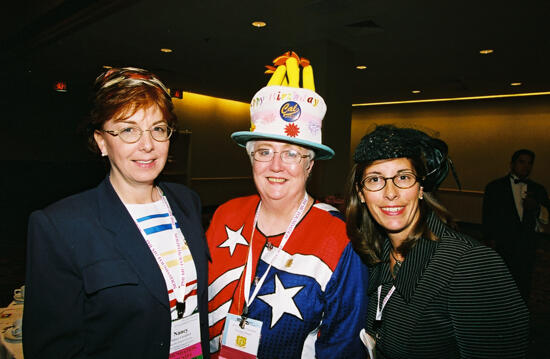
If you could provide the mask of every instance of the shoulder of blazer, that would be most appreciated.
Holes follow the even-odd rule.
[[[430,229],[439,239],[440,243],[435,254],[455,257],[457,254],[462,253],[474,247],[482,245],[482,244],[473,238],[450,227],[443,223],[433,212],[428,219],[428,225]]]
[[[438,251],[446,252],[443,254],[459,258],[460,255],[471,249],[475,247],[482,246],[480,242],[473,238],[465,234],[456,231],[450,228],[448,228],[446,232],[440,237],[441,244],[438,249]]]
[[[496,179],[492,181],[487,184],[485,189],[487,192],[487,189],[493,189],[497,187],[502,187],[510,184],[510,179],[509,175],[506,175],[506,176]]]
[[[98,196],[99,186],[70,196],[53,203],[42,210],[46,215],[54,217],[69,217],[73,218],[84,217],[88,217],[94,213],[97,213]]]
[[[528,179],[527,178],[527,183],[528,187],[535,188],[536,191],[539,192],[546,192],[546,190],[543,185],[536,182],[532,180]]]
[[[430,228],[439,239],[437,247],[426,268],[422,276],[421,281],[422,285],[417,289],[420,295],[416,298],[421,298],[419,304],[424,305],[428,305],[431,299],[437,295],[447,285],[454,275],[455,269],[460,262],[463,255],[475,247],[482,246],[482,244],[470,237],[454,230],[443,223],[436,216],[432,216],[428,222]]]

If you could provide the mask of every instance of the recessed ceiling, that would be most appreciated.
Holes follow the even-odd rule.
[[[35,1],[25,2],[4,13],[2,40],[2,78],[9,81],[31,72],[36,76],[61,78],[90,83],[106,63],[110,66],[140,66],[156,72],[170,87],[248,102],[254,93],[268,82],[262,67],[286,50],[294,50],[313,61],[324,51],[332,52],[329,56],[344,56],[352,71],[335,67],[327,70],[340,74],[351,73],[348,84],[352,89],[352,103],[431,98],[460,97],[550,90],[550,40],[550,23],[547,19],[549,1],[506,2],[490,0],[481,1],[467,0],[456,2],[425,0],[414,1],[316,0],[286,0],[269,3],[247,0],[237,2],[206,0],[126,1]],[[313,55],[299,50],[312,49],[317,45],[327,47]],[[258,18],[269,25],[262,28],[250,26]],[[355,71],[356,64],[368,64],[368,70]],[[493,53],[485,56],[479,55],[481,49],[494,49]],[[159,48],[171,48],[173,53],[160,53]],[[511,80],[523,83],[520,87],[510,86]],[[421,94],[412,94],[411,89],[422,89]]]

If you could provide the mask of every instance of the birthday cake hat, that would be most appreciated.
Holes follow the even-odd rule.
[[[250,104],[251,124],[250,131],[240,131],[232,134],[231,138],[244,147],[249,140],[269,139],[283,141],[309,148],[315,151],[315,159],[321,160],[333,158],[335,152],[329,147],[322,144],[322,123],[327,107],[322,97],[315,92],[313,71],[309,60],[300,57],[294,52],[289,51],[273,60],[274,67],[268,64],[266,73],[272,74],[267,86],[259,90],[254,96]],[[300,88],[300,66],[302,70],[302,88]]]

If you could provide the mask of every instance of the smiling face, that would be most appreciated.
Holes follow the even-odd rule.
[[[305,192],[306,182],[313,166],[313,160],[309,158],[303,158],[298,164],[287,164],[282,161],[280,155],[280,151],[295,150],[303,155],[307,155],[310,152],[303,147],[283,142],[273,141],[255,141],[253,151],[257,151],[260,149],[270,149],[276,152],[272,160],[267,162],[263,162],[252,160],[253,176],[256,187],[261,197],[262,201],[270,201],[285,200],[292,201],[301,200]]]
[[[415,183],[412,187],[406,189],[402,189],[395,186],[391,179],[388,179],[384,188],[374,192],[361,188],[359,194],[361,202],[365,203],[373,219],[386,230],[392,242],[396,241],[399,243],[406,239],[420,216],[419,199],[423,195],[423,190],[419,183]],[[363,178],[373,175],[379,175],[387,178],[392,177],[401,173],[416,173],[410,160],[406,158],[396,158],[398,159],[383,160],[375,161],[363,171]]]
[[[122,141],[119,136],[113,136],[105,132],[97,131],[93,135],[102,154],[107,155],[111,164],[110,181],[118,192],[125,193],[141,186],[152,186],[154,181],[163,169],[167,159],[169,147],[169,141],[159,142],[152,138],[150,132],[146,131],[136,143],[129,144]],[[116,119],[110,119],[103,124],[103,130],[120,130],[129,126],[138,126],[144,131],[158,124],[166,124],[164,117],[156,105],[144,109],[140,109],[128,118]]]

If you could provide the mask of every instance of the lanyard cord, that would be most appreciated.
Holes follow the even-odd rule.
[[[382,304],[382,306],[380,306],[381,293],[382,289],[382,285],[378,285],[378,299],[377,303],[376,320],[378,321],[382,320],[382,313],[387,303],[391,297],[396,288],[393,285],[391,288],[384,298]]]
[[[184,304],[185,294],[185,288],[186,286],[182,245],[181,240],[179,235],[180,231],[176,227],[175,219],[167,200],[158,187],[157,188],[158,192],[168,212],[171,222],[171,229],[177,248],[178,260],[180,267],[181,282],[179,288],[177,285],[175,279],[171,273],[164,259],[152,244],[145,232],[134,218],[134,221],[141,232],[148,246],[155,257],[162,270],[167,276],[172,285],[172,288],[176,298],[177,304]],[[179,308],[178,312],[182,311]]]
[[[257,295],[266,278],[268,273],[280,252],[288,240],[301,217],[308,203],[308,196],[306,191],[303,199],[293,217],[283,237],[275,255],[274,255],[269,263],[268,267],[257,284],[252,294],[250,296],[250,292],[252,277],[252,246],[253,238],[259,215],[261,206],[261,200],[258,206],[254,219],[249,247],[248,255],[245,272],[244,287],[244,292],[245,306],[242,315],[244,320],[248,313],[248,309]]]

